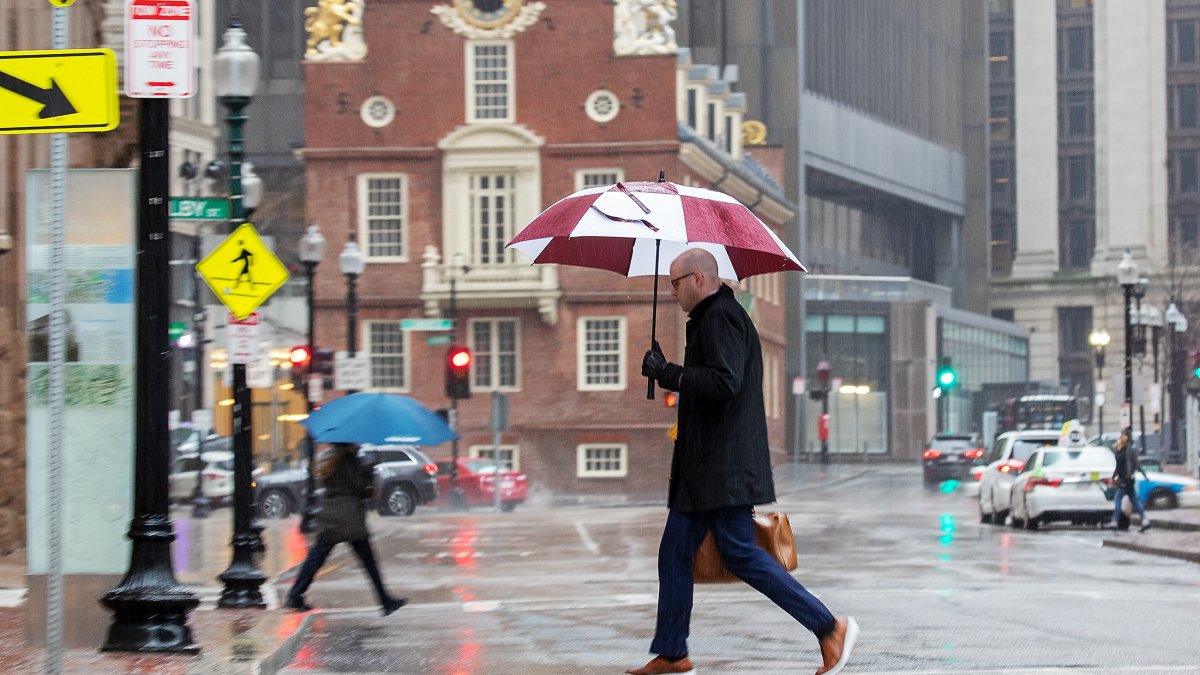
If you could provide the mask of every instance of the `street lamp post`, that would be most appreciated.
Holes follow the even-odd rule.
[[[1145,296],[1148,286],[1148,279],[1142,276],[1134,286],[1133,294],[1136,304],[1131,321],[1136,327],[1136,343],[1135,347],[1138,357],[1138,374],[1142,376],[1142,368],[1144,364],[1147,344],[1146,337],[1146,324],[1142,311],[1142,301]],[[1139,395],[1138,416],[1141,452],[1145,452],[1147,439],[1145,431],[1145,423],[1144,406],[1145,392],[1143,388]]]
[[[1124,400],[1122,404],[1121,428],[1131,426],[1132,412],[1132,369],[1133,339],[1131,317],[1133,288],[1138,279],[1138,269],[1129,250],[1127,250],[1117,267],[1118,280],[1124,291]]]
[[[451,397],[451,415],[454,420],[456,434],[452,441],[452,460],[450,468],[450,480],[451,490],[449,500],[451,510],[466,510],[465,494],[460,484],[458,470],[459,446],[457,430],[458,420],[457,412],[458,404],[458,397]],[[457,323],[456,282],[459,276],[469,271],[469,267],[465,264],[463,255],[459,252],[452,255],[452,262],[449,272],[449,318],[451,322],[451,344],[457,344]]]
[[[356,357],[357,321],[357,296],[356,292],[357,280],[365,269],[365,258],[352,234],[338,258],[340,272],[347,278],[347,358],[352,359]]]
[[[1170,441],[1170,454],[1173,462],[1180,456],[1179,443],[1180,436],[1185,426],[1184,397],[1182,389],[1185,367],[1180,356],[1180,346],[1183,335],[1188,329],[1188,320],[1172,301],[1165,313],[1165,319],[1174,329],[1168,333],[1168,383],[1170,407],[1171,436]]]
[[[1093,348],[1095,364],[1097,371],[1095,393],[1095,401],[1098,408],[1098,434],[1102,436],[1104,426],[1105,384],[1103,373],[1105,362],[1105,350],[1111,339],[1107,331],[1103,329],[1093,330],[1089,337],[1089,343]]]
[[[1153,367],[1153,381],[1155,385],[1159,385],[1159,344],[1163,330],[1163,318],[1162,313],[1156,305],[1148,303],[1143,307],[1143,323],[1147,326],[1151,333],[1150,341]],[[1162,388],[1158,387],[1158,396],[1156,410],[1153,419],[1155,425],[1159,425],[1163,418],[1162,395]],[[1161,426],[1156,428],[1161,431]]]
[[[308,311],[307,330],[307,344],[310,356],[307,367],[306,388],[304,395],[307,413],[312,413],[313,403],[308,386],[313,375],[315,349],[314,344],[314,282],[315,270],[324,255],[325,241],[316,224],[309,224],[306,234],[299,241],[298,256],[305,269],[307,284],[307,307]],[[306,533],[312,530],[317,509],[315,494],[315,451],[311,431],[305,435],[305,455],[307,466],[307,473],[305,481],[305,503],[300,525],[300,531]]]
[[[217,604],[221,608],[266,608],[260,589],[266,577],[256,566],[253,553],[258,540],[252,528],[252,403],[244,364],[233,364],[234,499],[233,518],[234,532],[232,538],[233,558],[230,565],[219,577],[225,584]],[[229,134],[231,229],[239,227],[245,216],[242,188],[243,126],[246,119],[244,112],[257,88],[260,61],[258,55],[245,43],[246,35],[239,19],[234,15],[224,35],[224,42],[213,60],[214,86],[218,100],[227,108],[226,120]]]

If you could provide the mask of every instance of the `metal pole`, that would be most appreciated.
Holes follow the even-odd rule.
[[[451,491],[449,501],[451,510],[465,510],[466,506],[465,494],[459,482],[458,464],[459,450],[458,417],[457,413],[458,405],[458,398],[451,398],[451,417],[454,421],[455,436],[452,442],[452,461],[450,469],[450,479]],[[452,264],[450,271],[449,317],[451,321],[451,344],[457,344],[456,277],[458,271]]]
[[[310,432],[305,433],[305,456],[307,467],[305,482],[305,504],[299,528],[302,533],[308,533],[314,530],[317,508],[315,492],[316,488],[315,471],[315,445]],[[310,415],[313,410],[313,404],[308,391],[308,383],[312,378],[315,358],[314,341],[314,279],[317,261],[304,261],[307,283],[307,306],[308,310],[307,329],[307,343],[309,358],[306,368],[305,389],[303,394],[306,405],[306,410]]]
[[[494,507],[497,513],[502,511],[501,487],[501,480],[500,475],[501,471],[500,456],[501,431],[500,416],[501,396],[500,392],[493,390],[492,395],[492,407],[493,457],[495,469],[493,488],[494,494]]]
[[[1143,370],[1145,351],[1145,326],[1142,322],[1141,303],[1141,296],[1136,297],[1136,311],[1139,318],[1139,322],[1137,330],[1138,334],[1139,357],[1138,364],[1138,371],[1140,377]],[[1147,437],[1146,438],[1144,407],[1145,392],[1143,391],[1139,397],[1138,415],[1140,439],[1139,437],[1141,449],[1138,453],[1145,453]]]
[[[258,540],[252,529],[252,410],[251,391],[247,385],[245,364],[233,364],[234,404],[233,408],[234,488],[233,521],[234,531],[231,542],[233,551],[232,564],[218,577],[225,585],[217,604],[219,608],[266,608],[260,589],[267,577],[255,565],[253,553]],[[231,230],[239,226],[244,216],[241,181],[241,167],[244,154],[242,129],[246,119],[244,109],[251,99],[243,96],[228,96],[221,99],[227,108],[226,120],[229,130]]]
[[[174,538],[169,512],[169,432],[165,393],[169,384],[170,346],[168,327],[170,299],[168,203],[168,164],[169,100],[141,98],[139,140],[142,151],[139,178],[137,250],[137,295],[136,444],[134,488],[134,513],[128,535],[132,542],[130,565],[120,585],[102,596],[101,602],[115,613],[103,651],[172,652],[197,653],[200,647],[193,642],[185,617],[200,603],[197,597],[174,579],[170,545]]]
[[[346,274],[348,284],[347,295],[347,355],[349,359],[354,359],[356,355],[356,349],[357,333],[356,329],[357,319],[357,296],[356,292],[357,280],[357,274]],[[355,391],[349,391],[346,393],[355,393]]]
[[[1129,422],[1132,423],[1132,370],[1133,338],[1130,312],[1131,308],[1132,284],[1123,284],[1124,294],[1124,374],[1125,389],[1124,396],[1124,403],[1130,417]],[[1123,416],[1121,420],[1122,427],[1126,426]]]
[[[1170,451],[1173,458],[1180,458],[1180,440],[1186,425],[1184,410],[1185,396],[1183,390],[1183,382],[1188,376],[1180,347],[1181,334],[1172,330],[1169,364],[1170,414],[1172,430]]]
[[[198,273],[193,275],[193,303],[194,363],[195,379],[194,384],[195,396],[192,415],[193,420],[203,398],[204,384],[204,352],[206,315],[202,305],[202,299],[200,278]],[[208,500],[203,493],[204,466],[203,457],[205,438],[208,430],[199,430],[197,448],[198,469],[192,499],[192,518],[201,519],[208,517],[210,509]],[[197,222],[192,251],[193,266],[201,260],[201,227]]]
[[[1102,384],[1104,381],[1103,373],[1104,361],[1104,346],[1098,346],[1095,351],[1095,357],[1097,368],[1097,378]],[[1099,408],[1098,435],[1103,435],[1104,419],[1104,406],[1102,403]]]

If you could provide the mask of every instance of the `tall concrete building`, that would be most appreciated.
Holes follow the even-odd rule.
[[[1024,381],[1026,336],[1022,328],[988,317],[988,280],[986,92],[986,13],[983,3],[908,1],[891,2],[690,0],[680,3],[680,38],[697,61],[719,64],[747,97],[747,116],[766,124],[768,143],[782,148],[787,158],[784,190],[799,207],[787,235],[815,274],[789,285],[789,374],[816,383],[818,362],[828,362],[842,386],[828,402],[832,417],[831,453],[871,456],[915,457],[935,430],[977,431],[984,385]],[[817,405],[799,398],[804,424],[792,424],[790,443],[802,453],[815,450]],[[959,373],[961,386],[934,400],[934,372],[947,358]]]
[[[1103,404],[1109,432],[1117,427],[1123,398],[1124,292],[1116,271],[1127,250],[1149,284],[1133,319],[1135,427],[1145,418],[1148,434],[1166,420],[1182,418],[1183,352],[1194,350],[1194,331],[1179,333],[1161,318],[1172,301],[1195,324],[1200,317],[1195,273],[1200,184],[1198,177],[1200,60],[1196,49],[1200,2],[1185,0],[1126,2],[1115,0],[1059,0],[1055,2],[992,2],[989,6],[989,34],[993,313],[1030,330],[1030,378]],[[1103,390],[1097,392],[1098,360],[1088,338],[1093,331],[1108,332]]]

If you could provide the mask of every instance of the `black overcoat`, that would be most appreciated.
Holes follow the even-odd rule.
[[[678,410],[679,432],[673,452],[668,504],[672,508],[686,513],[732,506],[747,506],[773,502],[775,498],[768,443],[762,387],[762,358],[760,341],[755,327],[729,287],[722,285],[718,292],[697,304],[690,313],[686,329],[685,359],[678,387],[680,393]]]

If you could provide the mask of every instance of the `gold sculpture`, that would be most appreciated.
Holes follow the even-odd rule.
[[[341,47],[342,33],[347,23],[357,25],[361,21],[353,15],[359,5],[349,0],[318,0],[317,6],[305,8],[305,29],[309,34],[306,53],[311,56],[320,53],[316,46],[328,39],[333,48]]]
[[[767,134],[767,127],[761,121],[755,120],[747,120],[742,123],[741,127],[744,145],[765,145]]]

